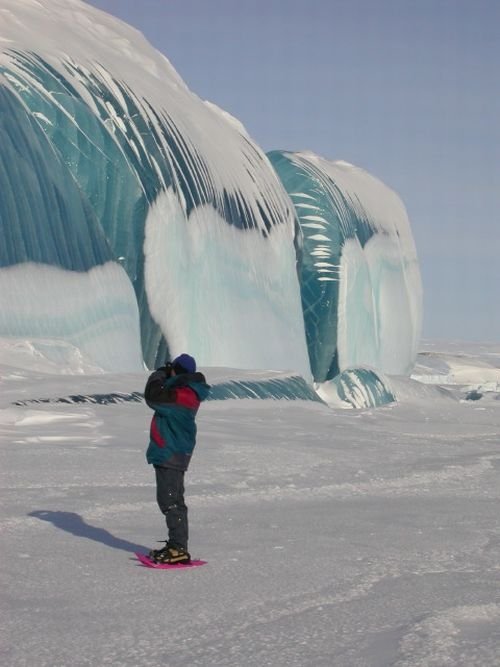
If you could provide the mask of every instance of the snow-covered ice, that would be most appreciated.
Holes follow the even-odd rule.
[[[333,409],[312,401],[233,400],[205,402],[199,414],[199,442],[187,479],[192,553],[209,561],[203,569],[176,572],[148,571],[133,561],[132,551],[148,548],[164,537],[163,518],[156,507],[153,475],[144,458],[150,412],[142,402],[106,405],[49,403],[14,405],[18,401],[82,394],[142,391],[146,375],[51,375],[2,362],[0,408],[1,515],[1,663],[10,666],[171,666],[444,667],[494,667],[500,663],[500,402],[498,392],[485,392],[479,400],[464,400],[470,385],[454,384],[443,388],[409,379],[390,379],[399,402],[374,410]],[[426,346],[415,373],[445,376],[450,358],[465,357],[468,367],[498,369],[500,347],[453,348]],[[206,368],[209,381],[229,378],[230,374]]]
[[[189,90],[167,59],[131,27],[80,0],[0,0],[0,132],[3,140],[0,161],[0,226],[5,242],[0,244],[0,335],[28,339],[36,346],[48,337],[80,352],[82,364],[108,370],[139,371],[187,349],[204,365],[293,370],[322,383],[351,368],[367,365],[380,372],[408,375],[415,361],[421,321],[421,284],[416,251],[405,207],[395,192],[367,172],[343,161],[331,162],[310,152],[272,151],[266,156],[237,119]]]
[[[5,240],[0,246],[0,335],[30,339],[57,338],[80,349],[87,362],[111,372],[117,367],[127,371],[141,371],[143,360],[148,367],[187,348],[206,365],[236,365],[243,368],[267,367],[271,359],[278,369],[310,373],[296,263],[296,223],[292,204],[262,149],[249,138],[238,121],[189,90],[164,55],[155,50],[135,29],[79,0],[0,0],[0,129],[3,143],[0,155],[0,228]],[[66,294],[60,301],[62,280]]]

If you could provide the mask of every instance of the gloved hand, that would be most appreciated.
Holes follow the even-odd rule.
[[[166,362],[164,366],[159,367],[157,370],[160,371],[164,372],[167,376],[171,374],[170,373],[172,369],[172,365],[170,362]]]

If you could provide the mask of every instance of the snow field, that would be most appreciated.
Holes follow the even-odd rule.
[[[0,610],[2,663],[14,667],[25,665],[225,666],[398,667],[494,667],[500,653],[500,523],[498,509],[500,483],[500,417],[498,401],[461,402],[426,384],[418,401],[409,390],[405,402],[374,410],[337,410],[305,401],[230,400],[204,404],[199,415],[199,443],[186,481],[191,523],[191,553],[210,562],[203,569],[175,572],[148,571],[131,559],[133,550],[149,548],[165,536],[163,518],[156,507],[153,475],[144,458],[150,414],[145,404],[11,406],[14,400],[82,393],[141,390],[146,376],[36,376],[22,370],[4,369],[0,407],[1,583],[3,593]]]

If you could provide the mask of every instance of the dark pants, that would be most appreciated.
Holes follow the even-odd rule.
[[[168,530],[168,539],[169,545],[187,550],[188,540],[188,510],[184,501],[184,472],[173,469],[155,466],[157,490],[157,500],[159,508],[166,518],[166,522]]]

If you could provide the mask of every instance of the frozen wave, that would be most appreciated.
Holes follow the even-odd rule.
[[[395,402],[396,397],[392,390],[388,379],[368,368],[356,368],[345,370],[331,381],[322,383],[318,386],[318,394],[326,402],[332,406],[340,403],[341,407],[364,408],[377,407]]]
[[[308,348],[314,378],[318,383],[331,379],[344,370],[358,366],[368,366],[385,373],[406,374],[410,372],[415,361],[421,326],[422,297],[420,276],[415,247],[406,211],[399,197],[380,181],[364,171],[345,162],[331,162],[309,152],[299,153],[273,151],[268,155],[293,202],[302,232],[302,247],[300,257],[300,282]]]
[[[198,206],[187,219],[173,191],[165,190],[151,208],[146,223],[144,251],[145,259],[145,281],[150,312],[174,350],[194,349],[205,365],[241,368],[265,368],[300,371],[305,377],[310,378],[296,270],[296,257],[288,230],[283,226],[278,226],[268,238],[255,229],[246,230],[243,239],[241,230],[227,223],[211,205]]]
[[[78,370],[89,368],[136,370],[161,364],[168,357],[189,349],[201,365],[291,370],[317,382],[329,381],[347,369],[370,367],[376,372],[409,374],[414,362],[421,318],[421,286],[414,244],[404,206],[392,191],[364,171],[344,162],[329,162],[313,154],[273,152],[267,158],[239,121],[212,103],[201,100],[189,90],[167,60],[130,27],[78,0],[43,0],[23,3],[1,0],[3,38],[0,55],[0,190],[0,225],[5,242],[0,248],[0,280],[4,280],[7,311],[0,319],[0,336],[27,340],[38,349],[48,339],[58,340],[61,355],[73,348],[81,353]],[[43,278],[30,291],[29,281],[9,282],[7,271],[15,268]],[[38,304],[29,318],[19,304],[25,298]],[[59,303],[59,275],[69,286]]]
[[[223,401],[233,399],[259,399],[313,401],[320,404],[324,403],[310,384],[301,376],[283,372],[272,372],[268,371],[246,374],[240,370],[210,368],[204,369],[211,384],[207,401]],[[127,391],[111,391],[107,390],[96,393],[73,393],[62,396],[47,396],[24,398],[15,401],[11,404],[19,407],[24,406],[54,404],[71,404],[114,405],[126,403],[144,403],[144,396],[141,390]],[[142,378],[142,383],[136,378],[136,386],[144,383],[146,378]]]
[[[1,223],[8,241],[0,251],[0,266],[6,267],[27,262],[58,267],[70,271],[85,272],[110,261],[121,263],[133,287],[140,314],[142,355],[148,367],[164,361],[166,355],[179,353],[186,344],[202,364],[211,364],[232,350],[224,362],[247,367],[265,367],[272,353],[272,367],[309,373],[295,261],[294,240],[296,229],[292,206],[268,160],[236,121],[190,92],[165,58],[129,27],[77,0],[46,0],[26,4],[11,0],[2,0],[3,51],[0,55],[0,90],[3,114],[0,129],[4,149],[0,161],[0,185],[7,194],[0,203]],[[198,246],[175,248],[175,243],[182,237]],[[33,338],[42,335],[35,317],[31,322]],[[16,322],[0,330],[1,335],[12,335]],[[182,307],[177,319],[173,314],[181,302]],[[194,282],[199,289],[196,294],[189,291]],[[210,349],[204,343],[211,336]],[[151,242],[163,243],[152,249]]]

